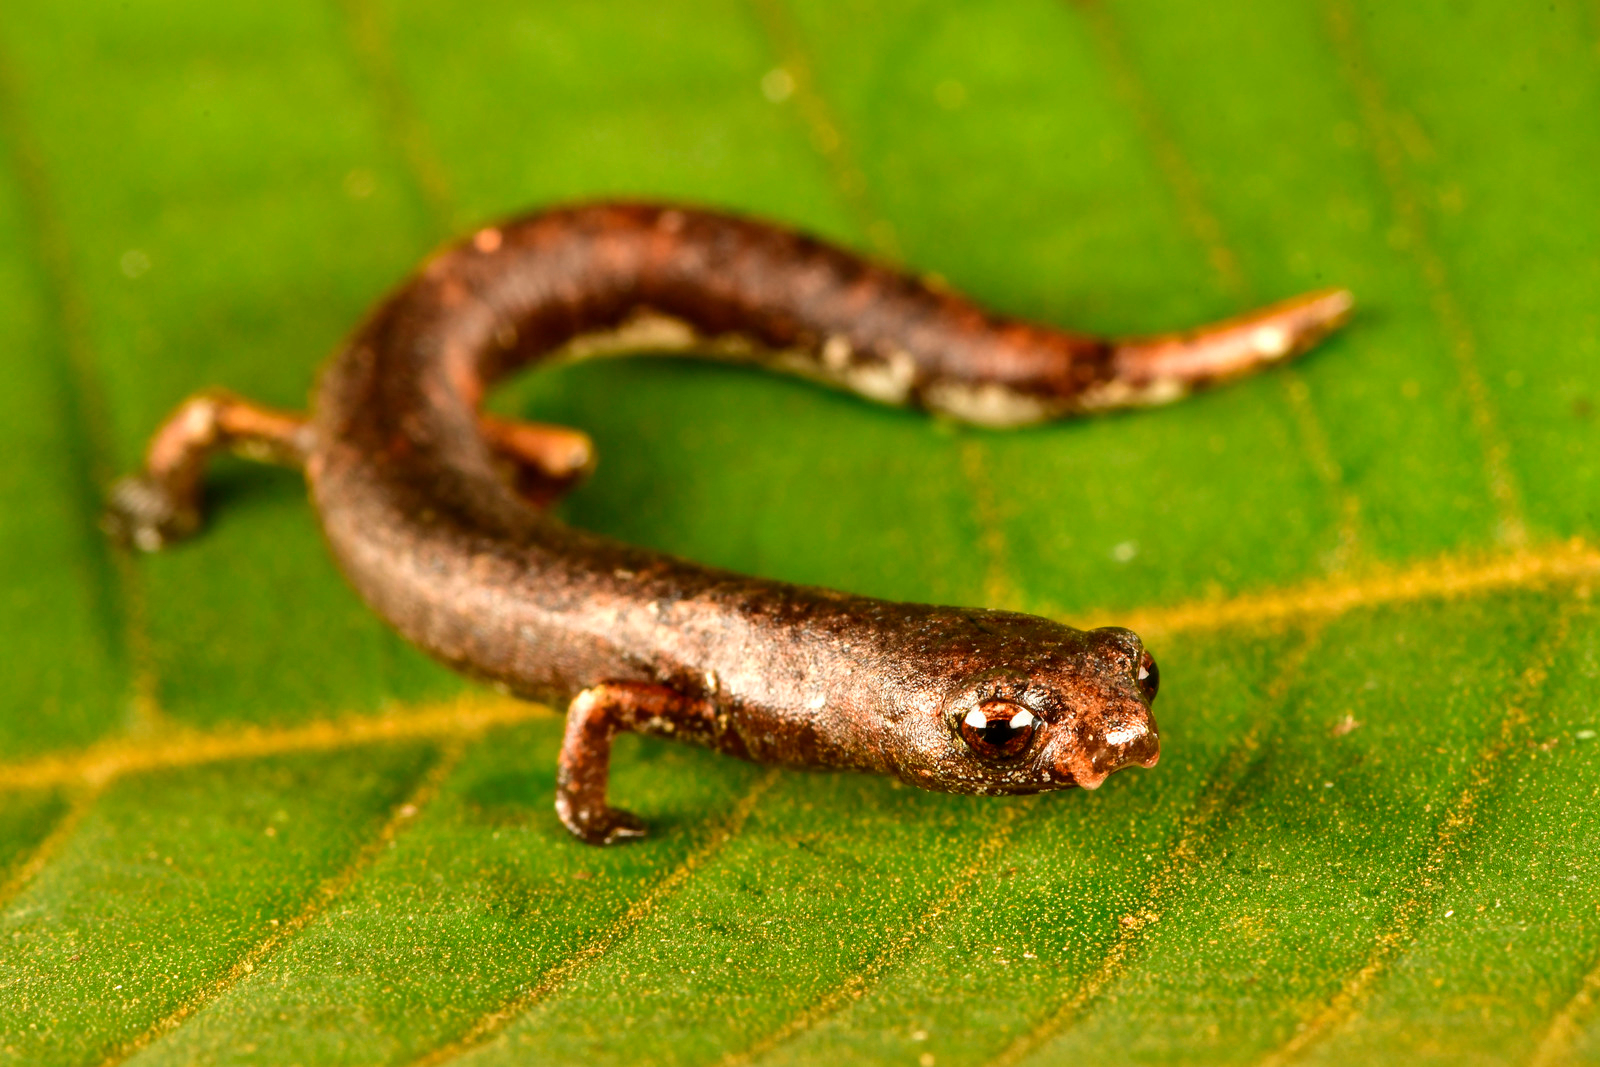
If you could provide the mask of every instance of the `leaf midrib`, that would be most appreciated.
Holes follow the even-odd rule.
[[[317,719],[287,727],[206,730],[166,729],[9,763],[0,762],[0,791],[12,792],[109,781],[119,777],[179,767],[297,752],[330,751],[423,738],[442,738],[481,732],[559,714],[546,706],[474,692],[442,703],[401,707],[386,714]],[[1600,549],[1578,539],[1531,550],[1473,558],[1445,555],[1401,569],[1381,569],[1368,578],[1338,582],[1319,581],[1214,600],[1117,612],[1116,620],[1144,634],[1165,636],[1273,629],[1328,621],[1352,612],[1381,606],[1478,597],[1497,593],[1582,586],[1600,574]],[[1095,612],[1058,620],[1083,627],[1106,623],[1109,613]]]

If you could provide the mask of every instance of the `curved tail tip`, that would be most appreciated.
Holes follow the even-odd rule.
[[[1323,336],[1347,322],[1353,313],[1355,302],[1353,291],[1343,288],[1334,288],[1312,292],[1291,300],[1279,306],[1304,323],[1310,333],[1314,329],[1316,338]]]
[[[1198,331],[1200,338],[1208,337],[1220,341],[1231,336],[1259,360],[1270,360],[1304,351],[1349,320],[1354,308],[1354,295],[1349,289],[1337,288],[1315,291],[1285,300],[1208,329]]]
[[[1356,303],[1350,289],[1334,288],[1303,294],[1219,323],[1189,331],[1128,340],[1115,344],[1119,377],[1137,384],[1168,384],[1166,391],[1156,390],[1164,397],[1182,395],[1186,388],[1229,379],[1307,350],[1348,320]]]

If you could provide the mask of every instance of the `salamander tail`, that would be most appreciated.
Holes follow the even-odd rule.
[[[1237,377],[1308,349],[1348,320],[1354,305],[1353,293],[1345,289],[1327,289],[1298,296],[1241,316],[1192,330],[1113,342],[1114,379],[1153,401],[1176,398],[1198,387]]]

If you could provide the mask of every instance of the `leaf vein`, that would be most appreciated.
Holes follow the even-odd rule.
[[[901,254],[892,224],[881,212],[871,196],[866,176],[855,155],[830,104],[817,87],[811,62],[801,34],[781,0],[749,0],[774,55],[793,81],[793,97],[808,132],[811,145],[826,163],[838,193],[858,226],[878,253],[898,261]]]
[[[32,255],[58,336],[59,410],[61,421],[71,432],[70,458],[79,521],[74,524],[82,544],[97,621],[112,651],[127,655],[131,698],[129,726],[139,733],[159,728],[165,722],[157,701],[158,683],[147,635],[144,587],[128,554],[114,551],[98,530],[104,490],[115,470],[110,433],[109,409],[97,367],[98,360],[90,337],[88,300],[73,269],[71,243],[55,205],[47,164],[24,116],[19,66],[0,54],[0,138],[6,142],[31,227]]]
[[[778,61],[793,80],[795,103],[809,134],[810,143],[825,162],[844,205],[875,250],[892,261],[904,258],[893,224],[872,198],[869,180],[845,136],[832,107],[817,86],[812,65],[801,34],[782,0],[749,0]],[[1007,563],[1007,539],[994,502],[994,492],[985,475],[984,445],[977,438],[968,438],[961,451],[961,469],[973,498],[973,516],[980,532],[979,543],[985,562],[982,595],[988,607],[1017,608],[1024,603]]]
[[[1600,999],[1600,958],[1585,976],[1574,994],[1552,1018],[1529,1061],[1529,1067],[1551,1067],[1572,1061],[1571,1049],[1581,1036],[1581,1024],[1592,1015]]]
[[[905,957],[914,946],[935,929],[979,877],[1005,850],[1024,811],[1037,812],[1037,805],[1026,808],[1013,804],[1002,809],[998,817],[986,823],[986,835],[968,865],[949,881],[944,891],[922,914],[922,918],[898,938],[883,948],[861,969],[847,976],[812,1004],[778,1028],[741,1051],[731,1052],[723,1057],[720,1067],[735,1067],[748,1063],[798,1036],[865,995],[876,980]]]
[[[88,784],[75,791],[56,823],[27,856],[0,885],[0,909],[4,909],[8,903],[25,889],[53,859],[63,845],[72,837],[103,791],[103,784]]]
[[[1103,0],[1071,0],[1071,5],[1082,14],[1091,31],[1114,88],[1136,120],[1160,174],[1172,192],[1185,225],[1205,249],[1209,263],[1226,293],[1239,300],[1252,298],[1252,289],[1214,211],[1208,206],[1201,182],[1134,63],[1129,58],[1119,29]],[[1298,431],[1302,452],[1325,491],[1335,497],[1338,523],[1330,570],[1337,572],[1349,566],[1360,542],[1363,507],[1358,495],[1344,482],[1342,469],[1334,457],[1325,428],[1310,401],[1310,389],[1303,376],[1291,365],[1278,369],[1291,416]]]
[[[428,738],[444,740],[554,715],[544,706],[473,694],[451,701],[395,714],[317,722],[286,728],[252,728],[241,730],[168,732],[158,739],[116,740],[98,743],[78,753],[59,754],[0,767],[0,790],[17,791],[81,783],[102,784],[123,776],[174,768],[295,753],[326,751]]]
[[[1325,579],[1217,600],[1203,600],[1167,607],[1138,608],[1115,613],[1122,623],[1141,633],[1213,632],[1231,628],[1268,627],[1311,617],[1335,617],[1357,609],[1424,600],[1447,599],[1565,583],[1581,583],[1600,574],[1600,550],[1577,538],[1536,549],[1485,555],[1446,554],[1400,568],[1372,567],[1361,579]],[[1103,610],[1064,620],[1085,626],[1112,613]]]
[[[1327,0],[1326,12],[1331,41],[1357,103],[1368,146],[1389,197],[1399,236],[1417,265],[1429,294],[1432,311],[1444,332],[1464,390],[1483,459],[1485,480],[1498,515],[1498,540],[1516,547],[1527,541],[1527,526],[1522,512],[1521,493],[1510,467],[1509,445],[1500,432],[1494,407],[1478,364],[1478,341],[1454,290],[1445,260],[1432,244],[1418,194],[1407,174],[1394,130],[1395,123],[1385,90],[1359,40],[1348,0]]]
[[[1476,828],[1476,815],[1485,795],[1500,780],[1495,768],[1520,743],[1525,741],[1531,722],[1529,707],[1539,698],[1557,657],[1566,645],[1580,598],[1570,596],[1561,601],[1549,633],[1536,643],[1536,655],[1513,686],[1495,736],[1483,744],[1466,773],[1466,780],[1450,807],[1435,825],[1433,842],[1399,894],[1403,898],[1387,927],[1379,933],[1361,967],[1345,981],[1329,1002],[1301,1025],[1287,1042],[1264,1057],[1258,1067],[1283,1067],[1355,1016],[1358,1006],[1429,917],[1436,899],[1444,887],[1442,873],[1457,861],[1464,843]]]
[[[1583,583],[1600,576],[1600,550],[1578,539],[1544,548],[1476,558],[1445,555],[1401,569],[1381,570],[1355,581],[1320,580],[1274,590],[1158,608],[1090,612],[1062,620],[1081,627],[1095,626],[1111,617],[1147,636],[1289,626],[1383,605],[1489,594],[1493,592]],[[425,738],[447,738],[554,716],[546,706],[472,692],[454,700],[379,716],[355,716],[288,727],[257,727],[210,732],[169,730],[152,737],[116,739],[18,762],[0,764],[0,791],[18,791],[109,781],[118,777],[187,766],[299,752],[327,751]]]
[[[249,947],[226,971],[190,994],[179,1005],[139,1035],[117,1047],[102,1060],[102,1067],[123,1063],[153,1043],[170,1034],[211,1003],[231,990],[322,914],[353,885],[402,832],[411,826],[461,761],[469,738],[450,738],[403,802],[395,806],[375,835],[363,844],[348,864],[320,884],[297,914],[273,928],[270,933]]]
[[[1078,985],[1063,996],[1056,1009],[1032,1030],[1021,1035],[990,1062],[986,1067],[1013,1067],[1071,1026],[1113,981],[1120,977],[1128,960],[1144,942],[1146,931],[1161,920],[1169,896],[1189,878],[1234,807],[1231,801],[1253,763],[1277,711],[1321,638],[1326,620],[1312,620],[1297,643],[1283,658],[1282,665],[1257,706],[1251,725],[1221,760],[1181,819],[1178,835],[1159,867],[1147,878],[1139,904],[1121,918],[1111,945],[1094,970]]]
[[[401,77],[380,14],[370,0],[336,0],[344,23],[346,42],[360,72],[368,84],[379,118],[381,129],[412,179],[416,192],[433,224],[449,233],[459,228],[448,170],[434,150],[427,126],[418,116]]]
[[[739,834],[762,796],[778,781],[781,771],[771,767],[758,778],[734,806],[723,825],[598,935],[565,959],[547,969],[537,983],[475,1020],[458,1038],[417,1058],[412,1067],[431,1067],[457,1059],[494,1039],[515,1021],[530,1012],[580,970],[604,954],[623,939],[707,861]]]

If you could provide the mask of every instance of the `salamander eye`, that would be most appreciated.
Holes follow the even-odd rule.
[[[1001,760],[1015,758],[1027,750],[1036,731],[1037,719],[1030,710],[1008,701],[995,699],[987,701],[968,712],[959,724],[960,735],[974,753],[984,758]]]
[[[1151,654],[1147,651],[1143,651],[1137,674],[1138,684],[1140,689],[1148,701],[1153,701],[1159,689],[1160,677],[1159,669]]]

